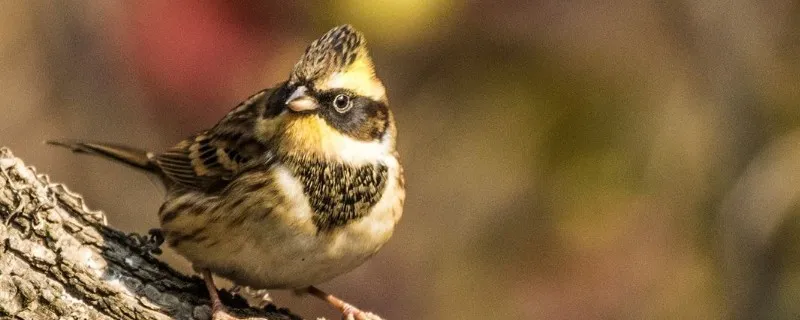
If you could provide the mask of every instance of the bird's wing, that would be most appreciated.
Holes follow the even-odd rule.
[[[197,134],[184,140],[165,152],[156,156],[155,160],[168,179],[174,181],[178,186],[207,191],[217,190],[227,185],[234,176],[255,161],[266,161],[269,157],[270,152],[266,142],[270,139],[262,137],[256,137],[257,131],[254,127],[258,122],[259,115],[263,114],[267,108],[272,90],[267,89],[252,96],[231,111],[213,128]]]

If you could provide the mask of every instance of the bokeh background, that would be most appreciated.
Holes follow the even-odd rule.
[[[345,1],[313,4],[255,1],[2,1],[0,10],[0,142],[43,172],[83,194],[92,208],[105,210],[112,225],[127,232],[142,232],[157,226],[156,213],[163,193],[143,175],[99,159],[76,156],[41,144],[48,138],[75,138],[120,142],[160,151],[195,131],[207,128],[248,95],[285,79],[307,43],[337,24],[351,23],[366,34],[379,74],[387,87],[400,130],[399,145],[409,184],[405,215],[393,239],[376,257],[356,270],[321,286],[357,305],[392,319],[793,319],[800,317],[800,107],[800,2],[780,0],[612,1]],[[275,290],[275,302],[305,316],[337,318],[336,312],[318,301]],[[188,263],[169,253],[163,258],[189,273]]]

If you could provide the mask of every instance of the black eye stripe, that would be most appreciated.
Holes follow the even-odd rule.
[[[319,98],[326,105],[319,112],[320,116],[330,125],[335,128],[340,132],[359,140],[364,141],[371,141],[381,138],[388,128],[388,108],[385,103],[379,101],[375,101],[367,97],[354,95],[350,97],[349,105],[347,111],[340,111],[334,104],[337,95],[326,95],[325,99]]]

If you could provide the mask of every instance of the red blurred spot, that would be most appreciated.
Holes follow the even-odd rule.
[[[220,109],[226,110],[233,107],[232,101],[242,98],[233,96],[235,83],[242,83],[242,79],[258,79],[258,71],[271,56],[267,49],[279,44],[281,36],[275,27],[279,25],[284,14],[271,10],[279,6],[252,1],[236,2],[143,1],[127,3],[130,22],[123,34],[132,67],[139,77],[145,91],[151,99],[160,102],[151,107],[161,109],[160,105],[169,104],[181,122],[199,120],[206,122],[220,117]],[[160,113],[173,111],[153,110]],[[259,85],[254,83],[254,92]]]

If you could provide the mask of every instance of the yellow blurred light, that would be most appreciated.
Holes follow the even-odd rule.
[[[368,37],[380,37],[388,44],[403,44],[435,31],[442,23],[455,10],[455,2],[447,0],[433,0],[429,1],[415,0],[385,1],[386,0],[368,1],[347,0],[338,2],[333,9],[335,17],[345,23],[349,23],[364,31]]]

